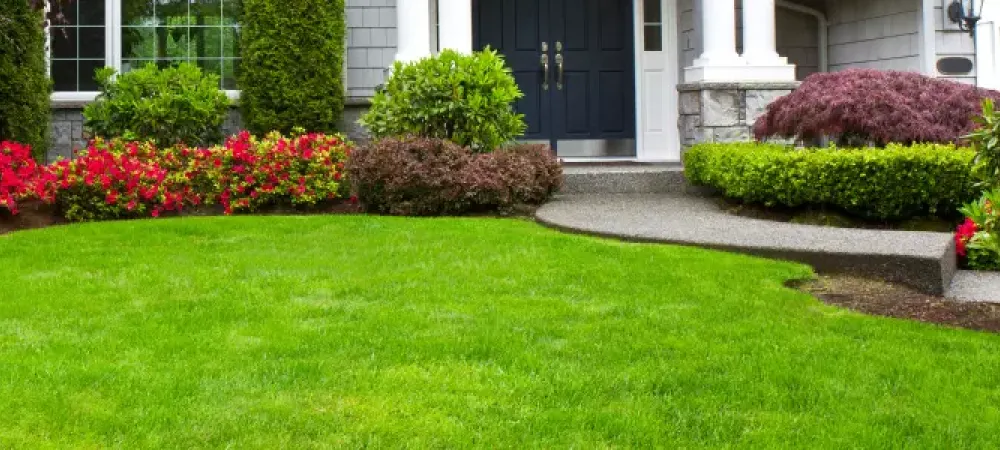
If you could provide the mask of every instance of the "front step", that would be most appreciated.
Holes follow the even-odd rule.
[[[580,164],[568,163],[563,165],[564,185],[560,192],[564,194],[645,194],[686,192],[689,188],[683,175],[683,167],[678,164]]]

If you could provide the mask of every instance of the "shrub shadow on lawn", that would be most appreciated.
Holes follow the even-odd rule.
[[[913,320],[982,331],[1000,332],[1000,304],[951,301],[941,297],[921,293],[902,285],[862,278],[842,275],[833,275],[804,280],[792,280],[786,283],[788,286],[810,294],[825,303],[872,315]]]

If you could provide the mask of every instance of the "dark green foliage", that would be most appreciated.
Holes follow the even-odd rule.
[[[415,215],[422,216],[460,214],[475,212],[507,212],[520,205],[533,205],[542,203],[554,194],[563,181],[561,167],[547,145],[516,145],[502,148],[492,153],[480,154],[446,140],[433,138],[417,138],[399,139],[389,138],[372,142],[351,154],[348,164],[348,179],[363,207],[368,211],[396,215]]]
[[[992,99],[986,98],[982,103],[982,115],[972,118],[977,126],[976,130],[966,137],[976,151],[975,162],[984,175],[984,185],[991,187],[1000,186],[1000,114],[995,109],[995,105]]]
[[[180,143],[192,146],[204,146],[219,143],[223,138],[222,128],[229,106],[228,97],[219,88],[219,77],[214,74],[203,74],[197,66],[189,63],[159,70],[153,63],[113,78],[115,71],[109,67],[99,70],[96,75],[101,93],[96,101],[87,105],[84,112],[86,130],[95,136],[111,139],[120,137],[129,140],[153,141],[158,147],[164,148]]]
[[[263,134],[275,130],[290,134],[296,126],[311,132],[336,132],[342,115],[344,98],[343,67],[345,36],[345,0],[243,0],[241,67],[239,82],[244,123],[247,129],[256,134]]]
[[[833,207],[864,219],[896,220],[929,215],[952,216],[960,205],[975,198],[978,194],[972,168],[973,152],[968,149],[957,149],[953,146],[928,144],[905,146],[892,144],[884,148],[851,150],[834,148],[796,149],[775,145],[748,143],[696,145],[686,153],[684,159],[686,177],[694,184],[715,188],[728,197],[749,203],[758,203],[767,206],[797,207],[804,206]]]
[[[502,57],[492,50],[465,55],[446,49],[438,55],[407,64],[397,63],[385,89],[377,93],[372,102],[372,107],[361,121],[374,137],[386,137],[411,135],[447,139],[478,152],[489,152],[521,135],[526,127],[522,116],[514,111],[513,104],[522,94]]]
[[[31,145],[36,158],[43,158],[48,147],[50,116],[49,95],[51,91],[51,84],[47,75],[45,60],[43,18],[42,12],[35,10],[24,0],[0,0],[0,46],[0,141],[9,140]]]

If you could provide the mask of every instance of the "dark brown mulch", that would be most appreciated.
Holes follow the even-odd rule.
[[[936,217],[915,218],[902,221],[876,221],[857,218],[832,209],[803,207],[798,208],[767,207],[756,204],[747,204],[724,198],[718,198],[719,208],[728,213],[738,216],[771,221],[844,228],[889,230],[952,232],[958,223],[954,218],[948,219]]]
[[[47,227],[67,223],[56,212],[55,206],[42,203],[38,201],[29,201],[18,203],[19,214],[13,215],[4,208],[0,208],[0,234],[6,234],[15,231]]]
[[[957,302],[915,291],[905,286],[879,281],[847,276],[837,275],[833,276],[821,276],[814,280],[791,282],[792,286],[815,296],[825,303],[872,315],[907,319],[983,331],[1000,332],[1000,304],[988,303]]]

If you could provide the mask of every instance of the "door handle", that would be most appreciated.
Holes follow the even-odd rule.
[[[561,53],[555,55],[555,60],[557,67],[557,81],[556,85],[558,90],[563,90],[564,66],[564,58]]]
[[[543,81],[542,86],[543,90],[549,90],[549,65],[548,46],[547,42],[542,42],[541,49],[542,53],[540,57],[540,62],[542,66],[543,70]]]

